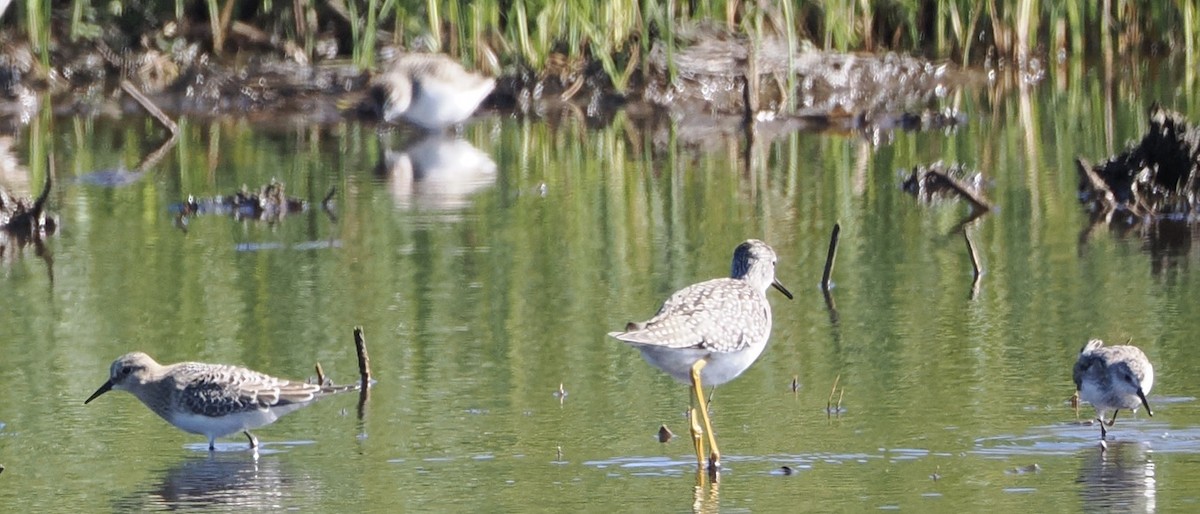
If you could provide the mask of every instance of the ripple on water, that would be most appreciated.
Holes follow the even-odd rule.
[[[283,453],[292,448],[299,446],[303,446],[315,444],[315,442],[310,440],[280,441],[264,442],[260,441],[257,451],[258,455],[267,455]],[[250,452],[251,450],[248,443],[238,442],[219,442],[214,444],[214,448],[211,453],[221,453]],[[184,445],[185,449],[199,453],[210,453],[207,443],[189,443]]]
[[[744,464],[747,468],[756,467],[766,467],[761,473],[775,475],[788,475],[813,469],[814,463],[839,465],[853,463],[862,464],[874,460],[879,460],[901,456],[904,460],[930,454],[929,450],[915,449],[881,449],[881,453],[876,455],[862,453],[840,454],[778,454],[758,456],[722,455],[723,472],[734,472],[739,465]],[[685,458],[674,458],[666,456],[627,456],[585,461],[583,465],[610,470],[610,476],[621,476],[623,470],[631,476],[676,476],[695,471],[696,462],[692,456]],[[782,471],[785,466],[792,471]]]
[[[976,439],[972,454],[988,457],[1006,458],[1016,456],[1061,456],[1074,455],[1080,451],[1096,447],[1099,441],[1099,427],[1093,424],[1071,422],[1031,428],[1031,433],[1020,435],[1006,434]],[[1200,453],[1200,427],[1186,427],[1172,430],[1167,423],[1142,419],[1119,420],[1108,432],[1108,442],[1139,442],[1149,446],[1157,453]]]

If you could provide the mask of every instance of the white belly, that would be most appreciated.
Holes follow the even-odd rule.
[[[691,368],[700,358],[707,358],[708,362],[701,372],[701,382],[707,386],[717,386],[733,380],[754,363],[767,345],[763,344],[751,346],[739,352],[725,353],[688,349],[670,349],[657,346],[637,345],[644,359],[652,365],[669,374],[681,383],[691,384]]]

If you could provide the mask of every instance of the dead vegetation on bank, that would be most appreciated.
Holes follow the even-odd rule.
[[[1191,125],[1182,114],[1165,109],[1156,104],[1149,111],[1149,127],[1142,139],[1125,150],[1094,165],[1082,157],[1077,159],[1080,199],[1094,218],[1106,222],[1121,221],[1131,224],[1164,217],[1195,221],[1200,209],[1197,196],[1200,191],[1200,129]]]

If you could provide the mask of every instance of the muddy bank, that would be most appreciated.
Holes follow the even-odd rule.
[[[789,56],[787,39],[770,35],[758,41],[713,27],[700,26],[680,36],[679,47],[671,57],[664,42],[655,42],[649,57],[652,72],[647,76],[641,95],[646,101],[665,108],[689,113],[745,115],[761,120],[789,116],[814,120],[848,118],[864,124],[879,120],[892,125],[917,127],[924,123],[933,128],[956,124],[957,116],[922,116],[923,109],[955,88],[978,82],[981,77],[962,71],[947,63],[937,63],[897,53],[867,54],[822,51],[807,41],[801,41],[798,49]],[[676,77],[671,81],[669,69],[676,69]]]
[[[965,121],[956,113],[938,107],[938,100],[957,88],[979,84],[976,74],[964,73],[949,65],[896,54],[871,55],[824,52],[804,44],[789,60],[786,41],[773,35],[757,42],[720,28],[699,26],[676,37],[676,52],[667,52],[665,42],[656,42],[644,67],[629,68],[632,75],[624,92],[618,92],[598,61],[551,59],[546,70],[506,70],[482,110],[538,116],[565,110],[575,111],[593,123],[606,123],[616,109],[626,109],[635,117],[667,115],[684,126],[691,120],[706,130],[737,131],[746,120],[774,123],[786,132],[797,129],[855,131],[932,129],[953,126]],[[401,50],[382,46],[379,70],[364,70],[340,60],[300,63],[283,47],[245,44],[234,57],[217,58],[200,35],[162,28],[128,48],[115,49],[100,41],[54,45],[49,66],[40,65],[26,41],[0,35],[0,133],[15,133],[48,101],[56,115],[119,116],[140,112],[143,107],[118,87],[124,79],[170,116],[215,117],[233,115],[266,125],[300,125],[338,123],[348,119],[377,120],[380,110],[372,81]]]

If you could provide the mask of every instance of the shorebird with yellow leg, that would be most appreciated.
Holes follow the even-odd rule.
[[[772,326],[772,312],[765,293],[773,286],[791,300],[794,296],[775,278],[776,254],[772,248],[761,240],[750,239],[740,244],[734,251],[730,277],[714,279],[692,285],[678,291],[668,298],[655,316],[643,323],[630,322],[622,332],[610,332],[610,336],[636,347],[647,362],[691,387],[695,407],[690,410],[691,432],[699,466],[705,467],[704,433],[711,451],[707,463],[710,473],[720,470],[720,456],[703,391],[703,384],[717,386],[736,378],[755,361],[766,347]],[[697,414],[703,423],[703,428],[697,422]]]
[[[1154,383],[1154,371],[1152,365],[1142,350],[1130,345],[1105,346],[1102,340],[1092,339],[1082,348],[1073,369],[1073,379],[1077,388],[1076,397],[1089,403],[1095,408],[1100,426],[1102,447],[1107,434],[1104,417],[1107,410],[1113,410],[1112,417],[1106,422],[1111,428],[1120,409],[1135,411],[1144,405],[1148,416],[1154,416],[1146,398]]]
[[[187,362],[162,365],[143,352],[132,352],[119,357],[110,366],[110,378],[83,403],[89,403],[110,390],[128,391],[155,413],[179,429],[208,437],[209,451],[215,451],[215,439],[241,431],[249,440],[251,449],[257,449],[258,441],[249,431],[272,423],[282,416],[328,395],[360,389],[361,385],[333,386],[280,379],[239,366]]]

